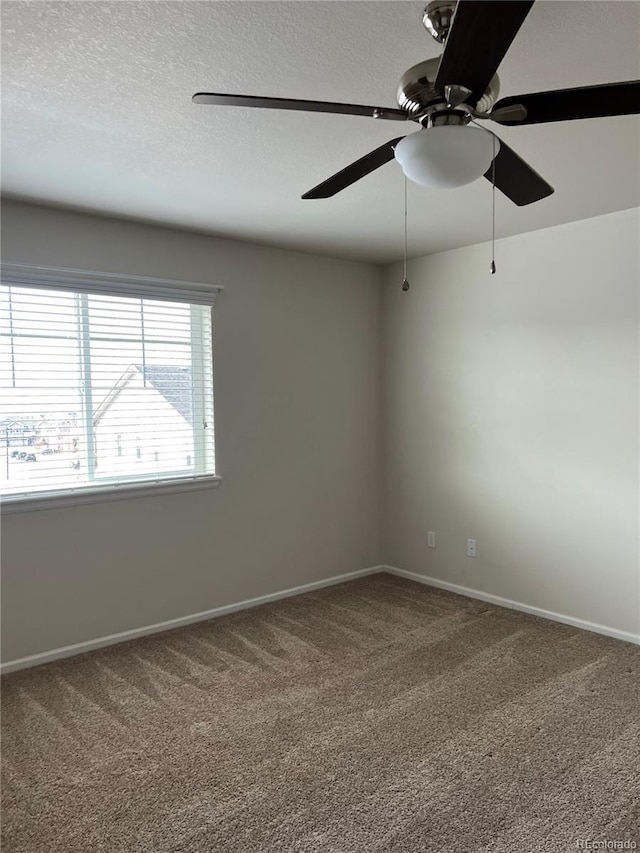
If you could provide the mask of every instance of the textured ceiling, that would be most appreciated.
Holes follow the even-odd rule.
[[[3,180],[5,193],[17,197],[341,256],[384,262],[402,255],[403,176],[394,161],[332,199],[302,202],[301,193],[398,133],[399,124],[356,117],[196,106],[189,101],[194,91],[203,90],[396,106],[395,89],[404,69],[440,51],[421,26],[422,2],[265,1],[187,2],[26,2],[3,2]],[[555,196],[521,209],[497,194],[497,230],[499,237],[640,205],[639,121],[635,116],[515,128],[492,127],[556,188]],[[538,0],[500,68],[501,95],[640,78],[640,2]],[[491,191],[483,180],[450,192],[409,187],[409,254],[418,255],[483,241],[490,236]]]

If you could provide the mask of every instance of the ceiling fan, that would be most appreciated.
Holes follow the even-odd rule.
[[[504,142],[476,124],[481,119],[512,126],[640,113],[640,80],[541,92],[497,99],[499,91],[497,69],[530,10],[535,0],[431,0],[424,10],[423,23],[434,39],[445,47],[442,56],[416,64],[403,74],[397,92],[398,109],[328,102],[200,92],[193,95],[194,103],[334,113],[371,117],[378,120],[415,121],[423,127],[420,131],[385,143],[304,194],[303,199],[329,198],[396,157],[408,178],[426,186],[461,186],[483,175],[517,205],[528,205],[553,193],[554,189]]]

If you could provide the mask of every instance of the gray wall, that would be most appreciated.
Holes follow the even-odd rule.
[[[4,260],[220,283],[227,287],[217,303],[215,331],[217,452],[223,484],[216,490],[6,516],[2,525],[4,661],[201,611],[381,563],[625,631],[639,631],[640,577],[638,562],[638,339],[639,211],[628,211],[497,241],[498,275],[488,276],[489,246],[476,246],[410,261],[411,292],[401,293],[399,265],[380,272],[375,267],[11,202],[4,207]],[[466,538],[478,539],[478,558],[465,557]],[[426,549],[426,530],[436,530],[437,549]]]
[[[639,631],[640,577],[638,558],[638,299],[640,244],[638,210],[630,210],[497,241],[497,275],[489,276],[490,245],[480,245],[418,259],[409,264],[410,293],[400,292],[401,267],[387,269],[383,303],[383,394],[386,476],[383,492],[386,539],[383,560],[396,567],[632,633]],[[478,538],[478,558],[466,557],[466,538]],[[427,549],[427,530],[437,532],[437,549]]]
[[[3,210],[3,260],[224,284],[216,309],[215,332],[216,449],[222,484],[215,490],[130,500],[6,516],[3,520],[3,660],[8,660],[201,611],[377,564],[380,555],[378,470],[380,457],[379,360],[380,273],[376,267],[11,202]]]

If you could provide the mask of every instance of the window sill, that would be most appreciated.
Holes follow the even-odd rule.
[[[215,476],[197,478],[169,480],[159,482],[128,484],[124,485],[89,488],[73,493],[54,495],[41,495],[16,498],[7,498],[2,500],[1,509],[3,515],[68,507],[112,501],[196,491],[214,488],[220,484],[222,478]]]

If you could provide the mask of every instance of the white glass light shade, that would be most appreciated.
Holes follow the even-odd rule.
[[[494,142],[492,134],[480,128],[461,125],[443,125],[423,129],[404,138],[396,145],[395,156],[408,179],[423,186],[447,188],[459,187],[474,181],[483,175],[489,168],[493,160]],[[496,139],[496,155],[499,149],[499,143]]]

